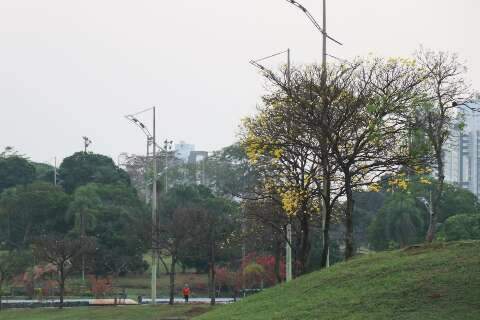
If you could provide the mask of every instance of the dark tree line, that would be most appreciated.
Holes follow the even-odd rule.
[[[162,195],[160,202],[160,211],[157,237],[154,242],[163,256],[167,256],[171,258],[170,266],[164,265],[170,276],[170,304],[173,304],[175,292],[175,275],[178,261],[187,266],[192,263],[200,270],[208,270],[208,286],[212,304],[215,304],[216,276],[215,272],[218,263],[229,261],[232,257],[231,253],[235,248],[240,236],[239,231],[238,216],[239,208],[237,203],[226,198],[214,195],[209,189],[203,186],[191,185],[178,185],[169,190],[167,194]]]
[[[29,263],[16,268],[16,275],[32,267],[31,262],[53,264],[59,271],[58,281],[62,295],[66,278],[72,272],[102,276],[111,275],[116,276],[134,272],[144,272],[147,267],[142,255],[149,249],[149,245],[142,241],[142,221],[149,217],[147,208],[138,197],[136,191],[130,184],[128,175],[114,164],[110,158],[102,155],[80,152],[66,158],[60,166],[56,187],[52,175],[54,168],[48,165],[33,163],[10,148],[0,155],[0,179],[1,183],[0,204],[0,253],[4,250],[15,255],[35,255],[37,259],[26,259]],[[5,263],[5,270],[10,269]],[[2,281],[9,277],[3,276]]]

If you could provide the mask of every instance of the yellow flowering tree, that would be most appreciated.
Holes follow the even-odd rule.
[[[307,138],[289,116],[291,110],[288,99],[276,97],[275,99],[265,99],[265,104],[257,116],[245,119],[242,124],[243,130],[243,136],[242,143],[251,164],[260,175],[260,184],[259,189],[266,196],[276,199],[298,230],[297,234],[300,238],[297,250],[298,264],[298,273],[302,275],[306,270],[311,247],[310,241],[311,223],[313,217],[318,217],[320,210],[314,177],[318,174],[318,165],[315,160],[315,156],[310,149],[298,142]]]

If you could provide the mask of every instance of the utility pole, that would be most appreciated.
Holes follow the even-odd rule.
[[[242,223],[242,261],[241,265],[242,275],[242,292],[244,299],[246,295],[246,293],[245,288],[246,290],[245,272],[245,268],[246,248],[246,241],[245,241],[247,217],[246,216],[246,210],[244,206],[242,206],[242,212],[243,216]]]
[[[157,108],[153,107],[153,153],[152,151],[153,159],[153,176],[152,199],[152,252],[151,275],[151,298],[152,304],[156,304],[156,295],[157,265],[156,263],[158,251],[157,252],[158,240],[158,234],[159,222],[157,219],[157,174],[156,143],[156,109]]]
[[[147,172],[149,164],[150,150],[150,145],[152,142],[151,138],[149,137],[147,137],[147,150],[146,155],[144,168],[145,196],[145,202],[147,205],[149,201],[149,197],[148,184],[148,179]]]
[[[292,238],[292,226],[290,222],[289,222],[286,227],[287,238],[286,251],[286,282],[288,282],[292,280],[292,250],[291,246]]]
[[[314,25],[322,34],[322,65],[321,86],[324,93],[322,94],[323,102],[321,103],[325,103],[325,94],[327,82],[327,38],[341,46],[343,44],[327,34],[327,29],[326,6],[326,0],[323,0],[323,22],[321,28],[319,24],[307,9],[295,0],[285,0],[295,6],[305,13],[308,18]],[[324,212],[322,220],[322,228],[325,232],[326,222],[326,213]],[[329,267],[329,247],[327,250],[326,262],[326,266]],[[326,185],[327,183],[324,178],[324,191],[330,188]]]
[[[165,161],[165,193],[169,192],[168,191],[168,154],[169,150],[171,150],[173,142],[172,140],[168,141],[167,138],[164,142]]]
[[[291,87],[291,51],[289,47],[287,50],[256,60],[251,60],[249,63],[263,71],[268,70],[263,66],[259,62],[275,57],[279,55],[287,54],[287,68],[286,72],[287,82],[287,86],[290,91]],[[286,239],[287,239],[285,248],[286,252],[286,262],[285,260],[286,268],[286,282],[289,282],[292,278],[292,249],[291,245],[292,241],[291,227],[291,223],[289,222],[286,227]]]
[[[291,224],[290,220],[287,225],[286,232],[287,237],[286,250],[286,282],[288,282],[292,280],[292,249],[291,245],[292,241]],[[289,90],[291,91],[291,62],[290,49],[291,48],[287,49],[287,85]]]
[[[85,235],[85,218],[83,210],[82,211],[80,215],[80,232],[81,232],[80,236],[82,240],[84,239]],[[85,256],[86,255],[82,254],[82,284],[85,284]]]
[[[54,158],[54,186],[58,185],[57,184],[57,161],[55,156]]]
[[[80,238],[83,240],[85,236],[85,223],[84,218],[85,220],[83,209],[80,214]],[[88,147],[92,142],[88,137],[84,136],[83,138],[84,142],[84,153],[86,156]],[[82,255],[82,283],[86,282],[85,281],[85,257],[83,253]]]
[[[326,63],[327,55],[327,31],[326,24],[327,26],[326,19],[326,0],[323,0],[323,22],[322,43],[322,86],[326,86],[327,74],[327,67]]]
[[[322,90],[326,91],[327,73],[327,28],[326,30],[327,25],[326,18],[326,0],[323,0],[323,21],[322,44],[322,71],[321,84]],[[326,227],[326,210],[324,209],[324,213],[322,216],[322,232]],[[329,250],[330,246],[328,246],[326,256],[326,263],[325,267],[328,268],[329,266],[329,258],[330,254]],[[327,183],[325,178],[324,180],[325,184]],[[323,239],[324,243],[327,239]],[[326,190],[327,186],[323,189]],[[323,96],[325,97],[325,93]]]
[[[125,116],[125,118],[141,129],[147,138],[147,158],[145,168],[147,167],[149,156],[149,147],[151,143],[153,150],[152,154],[153,178],[152,185],[151,204],[152,208],[151,251],[152,249],[151,256],[151,300],[152,304],[156,304],[156,295],[157,267],[156,261],[159,254],[159,221],[157,213],[157,176],[158,176],[156,152],[157,148],[156,139],[156,108],[152,107],[134,114]],[[146,125],[136,118],[137,114],[153,111],[153,135],[151,134]],[[148,190],[148,186],[146,181],[146,190]],[[146,174],[146,168],[144,173]]]

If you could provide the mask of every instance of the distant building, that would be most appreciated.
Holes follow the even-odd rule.
[[[190,153],[194,151],[195,151],[195,146],[192,144],[188,144],[183,141],[180,141],[180,143],[176,143],[175,146],[175,157],[185,162],[189,161]]]
[[[208,158],[208,151],[196,151],[194,144],[188,144],[182,141],[175,145],[175,158],[182,162],[182,163],[187,166],[183,166],[181,170],[183,174],[183,183],[206,184],[206,161]]]
[[[480,103],[476,103],[461,107],[459,117],[464,124],[464,130],[454,129],[444,151],[445,176],[445,180],[450,183],[454,184],[469,190],[479,197],[480,195],[480,112],[474,109],[480,109]]]
[[[206,172],[205,164],[206,166],[206,161],[208,158],[208,152],[204,151],[191,151],[189,157],[188,162],[191,166],[193,170],[194,180],[197,185],[207,185]]]
[[[206,151],[191,151],[188,158],[188,163],[190,163],[192,164],[201,162],[207,159],[208,157],[208,152]]]

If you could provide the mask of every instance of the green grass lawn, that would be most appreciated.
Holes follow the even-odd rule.
[[[195,319],[201,320],[230,319],[289,319],[318,319],[322,320],[335,319],[363,320],[388,319],[436,320],[441,319],[480,320],[480,241],[446,243],[438,243],[425,247],[414,247],[399,251],[371,254],[356,258],[349,262],[339,264],[327,270],[312,273],[285,284],[266,290],[235,304],[220,307]]]
[[[177,306],[169,306],[165,305],[157,306],[128,306],[106,307],[94,307],[66,308],[62,310],[56,309],[29,309],[7,310],[0,311],[0,319],[3,320],[92,320],[148,320],[174,319],[190,319],[195,316],[210,310],[211,307],[206,305],[192,305],[185,306],[181,305]]]

